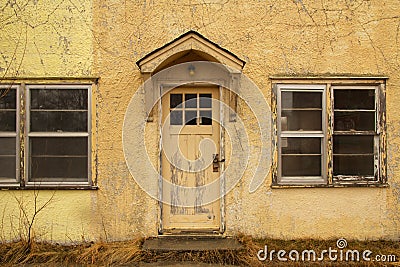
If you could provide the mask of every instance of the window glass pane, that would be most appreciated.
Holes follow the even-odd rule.
[[[35,156],[63,155],[85,156],[87,155],[88,139],[87,137],[30,137],[31,154]]]
[[[196,108],[197,106],[197,94],[185,94],[185,107],[188,108]]]
[[[0,154],[0,182],[2,178],[3,179],[15,179],[16,177],[16,160],[15,156],[1,156]]]
[[[304,110],[300,111],[299,110],[295,111],[282,111],[281,118],[281,131],[297,131],[301,130],[306,131],[318,131],[322,130],[322,122],[321,111],[312,111]]]
[[[334,130],[339,131],[352,131],[350,130],[359,131],[375,131],[375,112],[364,112],[334,112]]]
[[[1,88],[0,91],[0,110],[3,109],[16,109],[16,89],[10,88],[11,89],[5,88]]]
[[[211,108],[212,106],[212,95],[210,94],[200,94],[200,108]]]
[[[31,99],[31,109],[44,109],[67,110],[87,110],[88,104],[88,89],[30,89]]]
[[[182,125],[183,118],[182,117],[182,111],[176,110],[172,110],[170,113],[170,125]]]
[[[49,157],[31,156],[30,175],[30,181],[40,182],[49,181],[53,182],[70,181],[79,181],[86,182],[88,173],[88,158],[84,156],[78,157]]]
[[[287,109],[296,108],[317,108],[322,109],[322,92],[294,92],[282,91],[282,109],[284,109],[289,108]]]
[[[59,131],[68,132],[87,132],[87,111],[32,111],[30,115],[31,115],[31,132],[55,132]]]
[[[185,111],[185,125],[197,125],[196,119],[197,117],[197,111]]]
[[[15,132],[16,130],[16,112],[14,111],[4,111],[0,110],[0,131]]]
[[[367,155],[361,156],[357,155],[349,156],[342,156],[334,155],[333,160],[333,175],[343,175],[366,176],[374,176],[374,155]]]
[[[179,106],[180,107],[182,107],[178,105],[181,105],[182,101],[182,94],[170,94],[170,108],[175,108]]]
[[[9,155],[7,156],[14,155],[15,157],[16,153],[16,138],[14,137],[0,137],[0,156]]]
[[[30,140],[30,164],[30,181],[87,181],[88,163],[88,141],[87,137],[32,137]]]
[[[212,125],[212,111],[210,110],[208,111],[200,111],[200,117],[201,117],[200,121],[200,125]]]
[[[281,142],[282,152],[284,154],[321,154],[321,138],[281,138]]]
[[[375,110],[375,90],[344,90],[338,89],[334,91],[334,109],[362,109]]]
[[[341,136],[334,136],[333,139],[333,153],[336,154],[347,154],[374,153],[374,136],[359,136],[355,135],[347,136],[343,136],[339,135]]]
[[[16,138],[14,137],[1,137],[0,140],[0,179],[5,179],[3,178],[11,179],[15,179],[16,177]]]
[[[321,156],[288,156],[282,155],[282,176],[317,176],[321,176]]]

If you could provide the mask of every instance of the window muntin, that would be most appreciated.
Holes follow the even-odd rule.
[[[212,95],[208,94],[200,93],[202,94],[194,93],[171,93],[170,96],[170,125],[212,125]]]
[[[68,185],[87,185],[90,181],[90,117],[90,86],[73,85],[63,86],[27,86],[27,143],[28,159],[27,184]]]
[[[333,134],[333,176],[335,180],[378,180],[379,136],[377,130],[377,103],[376,99],[378,87],[374,86],[332,86],[333,97],[333,105],[334,109],[333,114],[334,119]]]
[[[17,146],[19,145],[18,139],[19,128],[19,124],[17,100],[18,92],[18,87],[9,85],[0,86],[0,183],[16,183],[17,181],[19,169],[18,161],[19,159]]]
[[[321,85],[278,85],[278,126],[278,182],[284,184],[296,184],[305,182],[310,183],[322,183],[326,181],[324,148],[325,140],[324,134],[326,130],[325,121],[325,104],[324,100],[325,90],[325,86]]]

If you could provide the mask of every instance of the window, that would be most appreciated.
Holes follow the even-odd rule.
[[[170,95],[170,125],[182,125],[184,121],[184,125],[212,125],[212,94],[206,93],[205,94],[199,93],[180,93],[178,94],[174,93]]]
[[[90,172],[90,93],[91,86],[85,85],[28,85],[26,86],[13,86],[0,99],[0,186],[11,182],[20,187],[39,186],[86,186],[91,185]],[[18,166],[24,166],[20,176]],[[24,155],[24,158],[19,158],[19,154]],[[21,97],[24,91],[25,98]],[[23,123],[19,123],[20,117]],[[24,143],[23,147],[18,145]]]
[[[384,104],[383,83],[367,84],[351,84],[347,85],[341,81],[339,86],[333,82],[317,84],[295,84],[277,83],[275,87],[277,110],[277,144],[278,156],[274,181],[275,185],[320,185],[324,186],[363,185],[373,185],[385,183],[386,170],[382,158],[385,154],[386,148],[384,137],[381,132],[384,128]]]

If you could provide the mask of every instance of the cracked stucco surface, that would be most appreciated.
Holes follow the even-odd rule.
[[[400,112],[398,108],[400,79],[400,0],[361,0],[313,1],[301,0],[255,1],[216,0],[200,1],[191,0],[171,1],[144,0],[140,1],[106,0],[10,1],[0,3],[0,77],[25,76],[61,76],[73,77],[96,76],[101,78],[96,91],[96,124],[94,128],[96,141],[93,150],[96,155],[99,191],[58,191],[50,208],[39,216],[35,227],[37,235],[45,239],[64,241],[87,239],[121,240],[140,235],[157,235],[158,204],[140,189],[128,172],[122,150],[122,128],[125,110],[132,96],[142,82],[140,73],[135,62],[145,55],[189,30],[196,30],[207,38],[232,52],[247,62],[244,72],[263,92],[268,101],[271,93],[270,75],[280,74],[305,76],[324,73],[387,76],[388,174],[389,188],[270,189],[271,176],[256,193],[250,194],[248,189],[252,164],[241,181],[226,198],[226,234],[231,235],[241,232],[260,237],[291,238],[327,238],[340,237],[362,239],[399,239],[400,232]],[[0,212],[5,222],[0,232],[4,238],[11,239],[18,234],[11,229],[18,223],[18,210],[13,199],[16,194],[30,200],[30,192],[14,192],[0,192]],[[146,126],[146,141],[150,157],[156,166],[158,161],[158,117]],[[247,118],[246,125],[254,124],[245,107],[239,107],[239,114]],[[250,137],[252,149],[257,150],[256,132]],[[41,191],[40,197],[45,199],[51,192]]]

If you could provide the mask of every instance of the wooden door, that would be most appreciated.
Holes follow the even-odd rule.
[[[214,163],[219,160],[220,142],[220,131],[219,118],[220,108],[218,103],[219,91],[217,87],[206,88],[202,87],[196,88],[190,87],[188,88],[177,88],[164,95],[162,99],[162,142],[161,173],[163,177],[163,185],[162,228],[163,232],[208,231],[218,231],[220,227],[220,185],[219,181],[220,169],[219,163]],[[188,189],[175,188],[174,185],[181,186]]]

